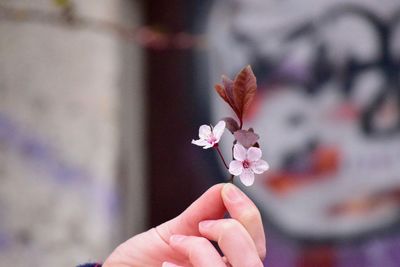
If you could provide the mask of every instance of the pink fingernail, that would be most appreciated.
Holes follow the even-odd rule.
[[[183,235],[172,235],[170,238],[170,242],[177,243],[181,242],[182,241],[187,237]]]
[[[162,267],[179,267],[179,265],[176,265],[172,263],[168,262],[163,262]]]
[[[216,222],[215,220],[203,220],[205,221],[201,221],[199,224],[199,227],[205,229],[212,227]]]
[[[233,202],[237,202],[242,200],[243,198],[243,193],[235,186],[229,183],[227,185],[226,183],[224,190],[229,201]]]

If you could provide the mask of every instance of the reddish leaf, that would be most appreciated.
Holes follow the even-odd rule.
[[[256,82],[256,78],[250,66],[247,66],[240,71],[236,77],[234,81],[223,75],[222,78],[222,84],[216,84],[215,89],[224,101],[230,105],[230,106],[236,114],[240,122],[239,128],[241,128],[243,123],[243,119],[244,115],[248,109],[255,95],[257,87]]]
[[[244,130],[239,130],[233,133],[236,140],[246,148],[248,148],[256,144],[259,139],[259,135],[253,132]]]
[[[237,114],[237,110],[233,103],[231,101],[227,94],[227,91],[226,91],[224,86],[220,84],[216,84],[215,87],[215,89],[217,92],[226,103],[228,103],[235,113]]]
[[[228,99],[228,103],[232,108],[235,113],[239,112],[238,111],[238,109],[235,103],[234,99],[233,88],[234,82],[224,75],[222,75],[222,83],[224,86],[226,95]]]
[[[233,94],[235,102],[236,107],[238,112],[238,117],[242,123],[243,117],[251,103],[256,93],[257,86],[256,82],[256,78],[249,64],[248,66],[242,69],[236,77],[234,81],[233,88]]]
[[[226,94],[225,88],[224,86],[220,84],[216,84],[214,87],[216,91],[220,96],[223,100],[229,104],[229,100]]]
[[[215,89],[216,91],[225,102],[228,103],[235,113],[238,115],[238,110],[236,106],[234,101],[233,90],[233,81],[231,80],[227,77],[223,75],[222,78],[222,84],[217,84],[215,85]]]
[[[223,118],[224,122],[225,120],[226,126],[226,127],[232,134],[238,130],[239,130],[239,125],[236,120],[230,117]]]
[[[233,88],[233,81],[231,79],[224,75],[222,75],[222,82],[224,86],[226,89],[227,90],[232,92]]]

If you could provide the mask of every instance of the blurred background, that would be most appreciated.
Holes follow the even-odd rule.
[[[85,261],[103,261],[117,244],[138,233],[176,216],[210,186],[226,179],[227,174],[213,152],[200,149],[190,144],[191,139],[196,138],[199,125],[217,122],[220,118],[233,115],[212,89],[224,73],[232,78],[243,67],[250,63],[258,79],[258,94],[246,121],[261,136],[260,143],[271,170],[257,178],[255,186],[244,189],[260,208],[265,222],[269,254],[264,264],[273,267],[355,267],[400,266],[400,51],[400,3],[396,0],[304,0],[300,2],[293,0],[208,0],[198,1],[176,0],[0,0],[0,266],[74,266]],[[221,145],[224,154],[229,155],[231,140],[228,133]]]

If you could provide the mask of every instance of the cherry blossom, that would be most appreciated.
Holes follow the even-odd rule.
[[[216,125],[217,126],[213,127],[208,125],[201,125],[199,129],[199,139],[197,140],[192,140],[192,144],[203,147],[203,149],[207,149],[213,147],[217,145],[225,129],[226,125],[227,124],[223,121],[219,121]]]
[[[234,145],[233,157],[234,155],[234,160],[230,162],[229,167],[229,172],[236,176],[240,175],[240,180],[244,185],[249,186],[254,183],[254,174],[260,174],[268,170],[269,166],[267,162],[261,159],[262,153],[261,149],[255,147],[251,147],[248,149],[238,143]]]

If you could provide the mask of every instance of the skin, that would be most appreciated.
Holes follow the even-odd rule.
[[[266,254],[265,236],[260,213],[255,205],[242,191],[232,184],[216,184],[208,190],[179,216],[148,231],[135,236],[118,246],[105,262],[103,267],[172,267],[176,266],[193,267],[224,267],[228,266],[235,267],[261,267]],[[216,241],[223,254],[222,258],[210,241]],[[228,211],[230,218],[223,217]]]

